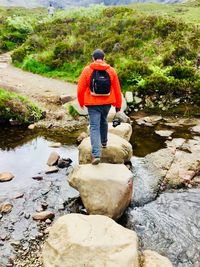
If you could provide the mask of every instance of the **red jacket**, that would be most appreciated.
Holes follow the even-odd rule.
[[[109,65],[105,63],[105,61],[100,60],[96,60],[88,66],[84,68],[84,69],[81,74],[78,82],[78,86],[77,95],[79,103],[81,107],[85,106],[96,105],[113,104],[112,105],[118,108],[121,108],[122,102],[122,98],[120,85],[117,74],[114,69]],[[108,73],[110,77],[111,83],[111,88],[110,95],[108,96],[92,96],[90,90],[90,81],[93,70],[106,70]]]

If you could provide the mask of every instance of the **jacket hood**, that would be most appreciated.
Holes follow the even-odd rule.
[[[109,68],[111,66],[104,61],[100,60],[97,60],[95,61],[94,62],[90,64],[90,67],[94,70],[105,70]]]

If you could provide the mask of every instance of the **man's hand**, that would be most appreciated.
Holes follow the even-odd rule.
[[[115,108],[116,112],[118,112],[122,109],[120,108],[116,108],[118,107]]]

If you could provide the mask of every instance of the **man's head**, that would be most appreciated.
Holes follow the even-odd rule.
[[[100,49],[96,49],[92,54],[92,56],[94,60],[99,60],[97,59],[103,60],[105,56],[104,52]]]

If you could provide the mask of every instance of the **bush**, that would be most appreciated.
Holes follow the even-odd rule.
[[[196,75],[196,71],[195,68],[186,66],[178,65],[174,65],[171,69],[169,73],[170,76],[172,76],[177,79],[186,79],[193,80],[197,79]]]
[[[42,118],[42,110],[38,108],[38,107],[25,97],[21,96],[17,94],[0,88],[0,119],[7,120],[15,120],[21,123],[31,123],[37,121]]]
[[[26,18],[18,16],[14,16],[12,17],[8,17],[6,20],[7,25],[9,26],[11,30],[16,30],[23,34],[23,33],[26,34],[31,33],[33,32],[33,28],[27,17]]]
[[[15,63],[18,63],[23,62],[23,61],[26,56],[27,51],[25,47],[23,46],[22,46],[18,48],[14,50],[14,51],[11,56],[12,57],[12,61]]]

